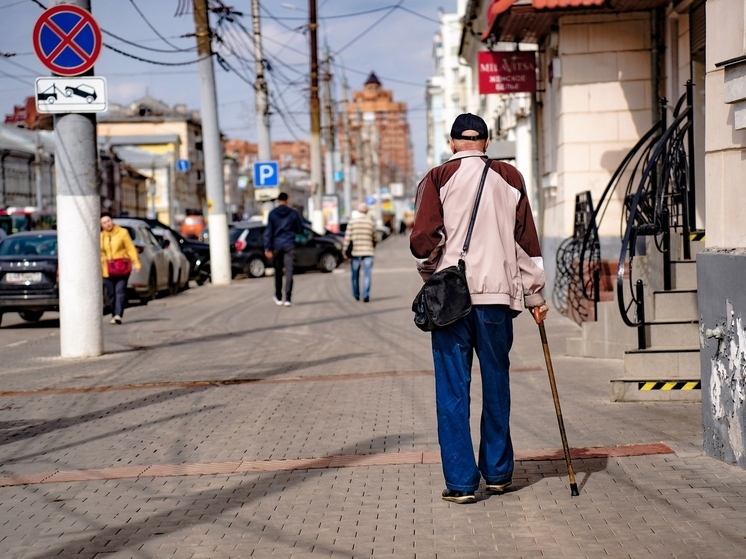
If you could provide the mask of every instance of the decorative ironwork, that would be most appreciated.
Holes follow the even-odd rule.
[[[644,300],[642,289],[636,288],[632,264],[637,250],[638,240],[648,237],[654,237],[654,247],[664,255],[664,269],[666,288],[670,289],[670,231],[679,231],[682,235],[684,259],[690,258],[689,235],[693,213],[689,211],[693,192],[693,130],[692,107],[693,85],[690,80],[687,84],[687,92],[678,102],[673,112],[674,121],[666,127],[665,111],[663,111],[662,127],[664,131],[652,146],[637,187],[633,190],[628,186],[624,201],[626,227],[624,232],[617,274],[617,301],[623,321],[630,327],[637,327],[644,331]],[[640,346],[644,349],[644,336],[640,337]],[[625,280],[629,284],[625,290]]]
[[[692,84],[689,80],[686,94],[681,97],[673,110],[674,121],[668,127],[666,113],[669,107],[666,99],[661,100],[661,119],[652,126],[625,157],[611,178],[594,210],[589,191],[576,196],[575,226],[573,236],[564,240],[558,249],[553,297],[553,302],[558,311],[579,323],[589,319],[590,300],[596,303],[600,300],[599,288],[601,269],[600,239],[598,229],[619,187],[624,185],[624,210],[620,227],[622,245],[617,272],[617,300],[622,317],[627,326],[644,328],[644,300],[631,272],[638,239],[647,236],[655,236],[655,246],[664,256],[664,287],[670,290],[670,230],[681,230],[684,244],[684,258],[690,258],[689,233],[693,226],[693,212],[688,211],[693,199],[693,181]],[[624,280],[629,282],[625,291]]]
[[[594,212],[591,191],[586,191],[576,195],[575,204],[575,215],[573,235],[562,242],[557,252],[556,259],[556,273],[552,295],[555,308],[562,314],[568,316],[579,324],[588,320],[588,299],[597,300],[595,296],[587,297],[586,293],[595,293],[598,289],[583,283],[586,276],[592,279],[592,274],[586,275],[578,262],[585,261],[586,265],[595,266],[600,262],[600,247],[598,242],[584,246],[584,240],[588,234],[589,230],[595,228],[593,218]],[[583,254],[584,249],[588,253]],[[595,235],[596,241],[599,236]]]

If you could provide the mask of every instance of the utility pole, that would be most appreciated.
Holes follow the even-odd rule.
[[[343,84],[343,89],[342,112],[344,141],[343,146],[343,156],[344,206],[345,214],[349,219],[352,210],[351,205],[351,148],[350,125],[347,101],[348,95],[348,85],[345,77]]]
[[[60,341],[61,357],[91,357],[103,354],[102,307],[103,300],[100,253],[100,199],[98,183],[96,126],[96,113],[77,114],[70,113],[54,115],[57,223],[60,327]],[[56,0],[54,4],[72,4],[90,12],[90,0]],[[85,75],[93,75],[92,69]]]
[[[258,161],[271,161],[270,123],[270,118],[268,98],[268,90],[267,83],[264,76],[264,62],[261,35],[261,31],[259,7],[259,0],[252,0],[253,31],[254,37],[255,65],[256,76],[255,87],[255,100],[257,131],[258,157]]]
[[[330,61],[328,45],[325,45],[324,68],[324,89],[325,111],[326,124],[325,129],[326,159],[326,171],[325,194],[332,195],[336,193],[335,174],[335,138],[334,127],[335,127],[331,89],[331,80]]]
[[[322,207],[322,191],[323,185],[321,139],[321,121],[319,95],[318,74],[317,16],[316,11],[316,0],[309,0],[310,66],[310,150],[311,180],[314,196],[312,223],[312,228],[319,233],[324,231]]]
[[[219,129],[211,41],[207,0],[193,0],[194,14],[199,62],[201,105],[202,133],[204,150],[206,189],[208,211],[211,281],[213,285],[229,285],[231,278],[231,268],[224,185],[222,162],[222,148]]]
[[[36,194],[36,206],[40,209],[44,209],[43,184],[43,154],[40,133],[37,129],[35,132],[35,170],[36,174],[35,178]]]

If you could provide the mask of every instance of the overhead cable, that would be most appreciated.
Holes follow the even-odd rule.
[[[134,0],[130,0],[130,2],[134,8],[143,20],[152,31],[165,43],[173,48],[178,51],[184,52],[194,50],[193,48],[183,49],[175,45],[166,39],[150,22],[144,14],[137,5]]]

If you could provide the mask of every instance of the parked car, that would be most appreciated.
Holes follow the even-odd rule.
[[[190,276],[190,262],[186,256],[181,250],[178,240],[169,228],[153,227],[150,229],[165,252],[169,262],[169,270],[170,274],[169,283],[169,294],[173,295],[178,291],[188,288]]]
[[[40,231],[38,232],[25,232],[9,235],[0,241],[0,323],[4,312],[18,312],[22,319],[33,322],[39,321],[45,311],[59,311],[58,271],[57,231]]]
[[[53,211],[40,210],[34,207],[9,207],[0,211],[0,228],[4,229],[8,234],[36,230],[49,230],[56,229],[56,213]]]
[[[209,279],[210,273],[209,263],[210,257],[209,245],[194,239],[187,239],[175,230],[156,219],[144,218],[128,218],[131,219],[137,219],[146,223],[153,229],[158,228],[168,230],[177,241],[181,251],[187,258],[190,264],[190,268],[189,279],[195,280],[199,286]]]
[[[143,303],[155,298],[160,291],[167,291],[170,287],[171,276],[169,272],[169,260],[161,246],[154,236],[149,226],[144,222],[138,219],[126,218],[115,218],[114,222],[128,231],[138,252],[141,263],[141,268],[139,272],[133,270],[129,278],[127,288],[138,296]]]
[[[201,235],[203,230],[207,225],[206,221],[202,215],[187,215],[181,225],[180,232],[184,237],[191,239],[201,239]]]
[[[272,265],[264,255],[263,243],[266,226],[261,223],[250,221],[233,223],[229,233],[231,253],[232,272],[234,276],[243,273],[251,277],[260,277],[264,275],[265,269]],[[314,232],[308,227],[304,227],[303,233],[296,235],[296,267],[301,270],[316,268],[323,272],[331,272],[339,265],[343,258],[342,251],[343,243],[341,238],[330,233],[320,235]]]

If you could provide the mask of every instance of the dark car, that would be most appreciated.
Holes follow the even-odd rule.
[[[73,94],[84,99],[90,104],[97,99],[97,94],[94,88],[86,84],[82,84],[76,87],[70,86],[66,86],[64,89],[64,95],[67,97],[72,97]]]
[[[233,276],[243,273],[251,277],[260,277],[264,275],[265,269],[272,265],[264,255],[264,236],[267,225],[257,222],[234,222],[229,232],[232,268]],[[306,226],[302,233],[296,235],[296,267],[301,270],[316,268],[323,272],[332,272],[343,259],[342,250],[343,242],[338,236],[331,234],[319,235]]]
[[[145,222],[152,228],[157,228],[168,229],[177,240],[180,246],[181,250],[190,262],[190,279],[196,281],[198,285],[201,285],[210,278],[210,254],[209,245],[194,239],[186,238],[175,230],[156,219],[144,218],[134,218],[130,217],[129,219],[137,219]]]
[[[59,311],[58,275],[58,251],[56,231],[20,232],[6,237],[0,243],[0,323],[4,312],[18,312],[22,319],[34,322],[39,321],[45,311]]]

